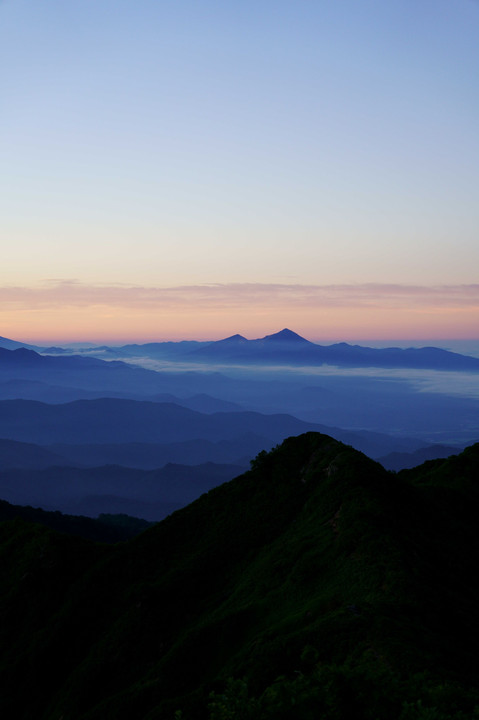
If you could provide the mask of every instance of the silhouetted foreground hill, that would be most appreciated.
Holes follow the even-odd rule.
[[[39,524],[62,533],[92,540],[98,542],[114,543],[128,540],[148,528],[152,523],[142,519],[122,514],[120,515],[104,514],[95,519],[88,517],[76,515],[65,515],[58,511],[51,512],[29,506],[20,506],[11,504],[0,499],[0,522],[19,519]]]
[[[0,664],[2,717],[43,720],[231,719],[360,720],[464,719],[477,716],[479,689],[477,685],[479,626],[477,572],[479,557],[479,444],[457,456],[394,475],[356,451],[324,435],[309,433],[289,439],[270,453],[260,453],[249,472],[213,490],[129,542],[114,546],[96,545],[21,521],[0,523]]]

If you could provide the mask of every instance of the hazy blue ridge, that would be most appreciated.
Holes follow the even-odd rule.
[[[192,341],[152,343],[114,347],[102,346],[95,348],[96,352],[111,353],[112,355],[147,356],[175,360],[187,360],[191,362],[234,363],[256,363],[306,365],[320,365],[324,364],[342,367],[371,367],[466,371],[479,372],[479,358],[435,347],[409,348],[390,347],[386,348],[365,347],[342,342],[329,345],[316,344],[285,328],[281,331],[259,339],[249,340],[238,334],[219,341],[208,343]],[[8,359],[4,352],[22,352],[21,362],[34,362],[34,358],[23,353],[26,347],[4,338],[0,345],[0,363],[6,363]],[[90,348],[76,355],[61,358],[65,360],[74,357],[90,360],[99,358],[86,357],[86,353],[93,353]],[[39,348],[45,352],[61,352],[65,349]],[[46,354],[52,362],[61,359]],[[20,363],[20,354],[14,361]]]

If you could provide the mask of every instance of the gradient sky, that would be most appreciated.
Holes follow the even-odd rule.
[[[41,0],[0,0],[0,210],[2,261],[0,268],[0,335],[31,341],[215,338],[239,332],[251,338],[289,326],[312,339],[479,337],[479,3],[472,0],[273,0]]]

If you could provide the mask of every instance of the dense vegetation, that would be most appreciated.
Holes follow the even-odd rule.
[[[123,514],[100,514],[97,519],[75,515],[67,515],[57,511],[47,511],[29,506],[19,506],[0,500],[0,521],[22,519],[33,523],[37,523],[62,533],[89,539],[98,542],[115,543],[128,540],[150,527],[154,523],[142,519]]]
[[[479,444],[456,456],[393,475],[360,453],[324,435],[309,433],[289,439],[269,453],[260,453],[248,473],[213,490],[128,542],[108,546],[56,532],[45,526],[18,518],[0,522],[0,713],[7,718],[46,720],[172,720],[288,718],[302,720],[462,720],[479,716],[479,689],[477,685],[479,626],[477,575],[479,556]]]

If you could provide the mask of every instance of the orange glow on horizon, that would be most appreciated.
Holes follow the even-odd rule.
[[[64,283],[53,287],[0,289],[0,335],[16,340],[44,345],[77,342],[116,344],[187,340],[215,340],[239,333],[250,339],[273,333],[287,327],[314,342],[357,341],[366,338],[382,341],[398,339],[477,339],[479,324],[479,286],[464,286],[440,288],[376,285],[310,287],[306,286],[228,285],[169,288],[143,288],[87,286]]]
[[[146,316],[139,313],[129,313],[113,308],[106,312],[93,309],[78,311],[70,308],[42,313],[23,314],[7,321],[0,312],[2,330],[0,334],[11,339],[29,343],[44,345],[79,342],[114,344],[191,340],[209,341],[221,339],[237,333],[251,339],[274,333],[286,327],[314,342],[358,341],[365,338],[383,341],[398,339],[477,339],[478,320],[458,310],[447,319],[430,313],[378,311],[366,314],[363,309],[345,308],[319,312],[315,309],[302,309],[301,313],[284,310],[275,313],[259,311],[253,316],[240,310],[234,312],[154,314]]]

